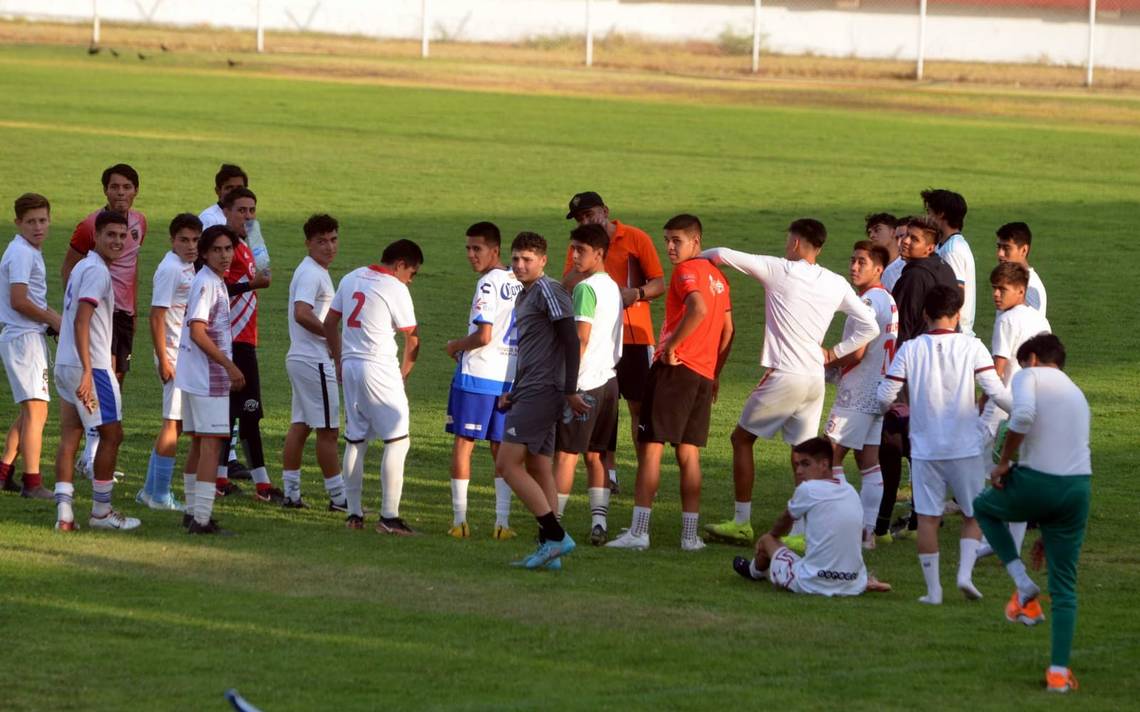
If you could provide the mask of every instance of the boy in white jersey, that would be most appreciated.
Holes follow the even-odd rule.
[[[316,429],[316,455],[329,501],[327,510],[345,512],[347,507],[337,448],[340,419],[339,388],[323,326],[335,292],[328,268],[338,252],[339,222],[329,214],[318,214],[310,217],[303,226],[307,255],[294,271],[289,287],[288,320],[290,346],[286,359],[286,368],[292,388],[292,406],[291,425],[286,435],[283,452],[284,507],[291,508],[306,508],[301,495],[301,470],[303,448],[311,431]]]
[[[101,439],[93,460],[93,505],[89,524],[93,529],[128,530],[139,527],[140,520],[122,515],[111,508],[113,474],[123,433],[119,383],[113,370],[111,343],[115,300],[109,264],[122,254],[128,235],[128,219],[119,213],[103,211],[96,217],[94,247],[71,271],[66,288],[55,369],[56,385],[61,399],[60,438],[56,459],[56,480],[55,493],[58,513],[56,528],[62,531],[77,530],[72,506],[74,492],[72,465],[79,440],[85,430],[96,429]]]
[[[222,201],[230,191],[236,188],[249,188],[248,176],[239,166],[232,164],[222,164],[215,176],[215,186],[214,190],[218,201],[200,212],[199,218],[203,225],[203,229],[216,225],[225,225],[227,221],[222,205]]]
[[[616,368],[622,356],[623,342],[623,304],[621,290],[605,269],[605,258],[610,242],[608,232],[600,225],[586,223],[572,230],[570,246],[575,272],[586,276],[573,287],[572,301],[580,348],[578,392],[592,408],[583,416],[577,416],[567,406],[557,427],[553,468],[557,490],[557,515],[561,519],[571,491],[579,455],[585,453],[587,476],[587,490],[592,517],[590,541],[595,547],[605,544],[607,537],[607,516],[611,491],[608,483],[604,457],[617,424],[619,391]]]
[[[974,335],[973,325],[975,320],[977,283],[974,258],[971,250],[962,233],[965,217],[967,213],[967,204],[963,196],[955,192],[943,189],[931,189],[920,192],[928,217],[936,223],[940,231],[936,252],[953,270],[963,293],[963,303],[960,327],[962,332],[970,337]]]
[[[170,224],[171,249],[164,257],[154,274],[150,316],[150,326],[156,369],[163,387],[162,425],[150,456],[144,488],[135,496],[137,501],[153,509],[169,509],[181,511],[183,507],[172,494],[171,485],[177,451],[177,441],[182,429],[182,393],[175,385],[176,367],[189,292],[195,273],[194,263],[197,257],[198,241],[202,232],[201,221],[193,214],[183,213],[175,217]]]
[[[409,407],[404,385],[414,366],[419,350],[419,336],[409,286],[423,263],[423,252],[415,242],[404,239],[389,244],[382,253],[381,264],[358,268],[341,280],[322,326],[343,387],[346,421],[343,471],[345,478],[348,514],[345,525],[351,529],[363,529],[362,491],[364,461],[370,439],[381,439],[384,443],[381,465],[382,501],[377,532],[401,536],[416,534],[399,515],[406,457],[409,450]],[[399,359],[395,336],[398,331],[404,335],[403,357]],[[344,330],[337,330],[344,315]]]
[[[781,433],[789,446],[817,436],[824,398],[824,362],[839,359],[867,344],[880,333],[872,310],[858,298],[850,285],[840,276],[816,264],[828,233],[822,222],[807,218],[795,220],[788,226],[784,258],[748,254],[725,248],[714,248],[700,254],[717,265],[728,265],[757,279],[765,288],[765,322],[761,364],[767,371],[747,399],[732,437],[735,510],[734,519],[704,527],[714,537],[738,543],[752,542],[751,509],[755,470],[753,447],[758,436],[770,439]],[[852,333],[830,349],[822,349],[823,338],[836,311],[844,311],[851,319]]]
[[[471,532],[467,522],[467,492],[471,474],[471,459],[477,440],[488,440],[494,469],[495,504],[496,520],[492,535],[494,540],[507,540],[517,535],[509,523],[511,489],[494,464],[502,438],[506,412],[497,405],[499,397],[510,390],[514,376],[517,348],[513,317],[514,300],[523,287],[512,271],[501,264],[501,232],[491,221],[472,224],[466,231],[466,255],[471,268],[480,275],[471,304],[467,333],[464,337],[447,341],[445,350],[457,363],[449,393],[445,431],[454,435],[451,465],[451,483],[453,523],[447,534],[456,538],[468,538]]]
[[[50,499],[55,496],[41,484],[40,462],[43,429],[47,418],[50,395],[48,387],[48,358],[45,332],[59,333],[60,315],[47,305],[46,273],[41,248],[48,235],[50,224],[50,204],[45,196],[27,192],[14,202],[15,220],[18,232],[6,249],[0,262],[0,352],[12,393],[20,411],[7,436],[10,449],[0,467],[0,487],[30,498]],[[22,455],[25,468],[22,487],[15,482],[13,462],[17,451]]]
[[[865,220],[867,238],[874,244],[882,247],[887,250],[889,257],[888,263],[879,281],[889,293],[892,289],[906,264],[900,254],[899,245],[901,237],[898,227],[902,226],[902,231],[904,235],[906,219],[900,220],[887,212],[868,215]]]
[[[216,225],[204,230],[198,243],[198,261],[201,267],[191,283],[175,372],[175,385],[182,393],[182,427],[193,438],[184,473],[186,508],[183,523],[189,533],[199,535],[229,534],[211,516],[216,493],[217,461],[222,456],[230,431],[229,394],[244,387],[244,375],[232,360],[232,340],[229,297],[224,277],[233,260],[237,235],[225,225]]]
[[[1038,569],[1043,557],[1048,563],[1048,587],[1052,602],[1052,638],[1051,663],[1046,673],[1046,690],[1063,693],[1078,687],[1069,665],[1076,615],[1076,570],[1089,512],[1091,469],[1089,442],[1091,418],[1088,403],[1080,389],[1064,374],[1065,350],[1059,339],[1051,334],[1034,336],[1019,347],[1015,357],[1023,368],[1013,380],[1010,427],[998,463],[990,475],[993,486],[974,501],[979,522],[1017,587],[1005,609],[1007,620],[1033,625],[1045,618],[1038,601],[1039,589],[1029,576],[1005,527],[1005,522],[1032,519],[1039,523],[1042,536],[1033,549],[1034,566]]]
[[[893,356],[898,325],[897,309],[889,292],[881,285],[880,278],[890,256],[886,249],[865,239],[855,243],[850,263],[850,280],[863,302],[874,310],[880,334],[867,345],[825,366],[840,372],[837,395],[825,429],[826,436],[833,444],[834,452],[833,467],[837,476],[843,476],[843,461],[848,450],[854,450],[856,463],[861,473],[860,497],[863,508],[863,545],[867,548],[874,548],[874,529],[883,493],[883,479],[878,460],[883,421],[876,397],[877,387]],[[854,330],[850,317],[844,327],[844,338]]]
[[[1045,316],[1047,311],[1047,295],[1042,281],[1034,269],[1028,263],[1028,256],[1031,250],[1032,234],[1028,225],[1023,222],[1013,222],[1002,225],[996,232],[997,240],[997,258],[999,262],[1013,262],[1021,265],[1027,269],[1029,277],[1025,297],[1025,303]]]
[[[974,381],[1001,406],[1009,407],[1009,393],[994,372],[993,360],[980,339],[956,332],[962,307],[961,290],[942,284],[931,289],[923,303],[929,326],[927,333],[902,343],[876,393],[882,413],[888,411],[903,387],[907,386],[910,412],[909,427],[914,505],[918,518],[917,549],[928,591],[918,602],[937,605],[943,601],[939,574],[938,536],[948,485],[960,505],[963,518],[957,586],[970,601],[982,598],[971,578],[981,534],[974,518],[972,501],[983,490],[986,467],[983,455],[983,438],[974,398]]]

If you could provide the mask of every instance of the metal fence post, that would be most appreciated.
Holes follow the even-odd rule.
[[[760,55],[760,22],[761,0],[754,0],[752,48],[752,72],[757,73],[759,69]]]
[[[1094,42],[1096,11],[1097,4],[1096,0],[1089,0],[1088,44],[1088,50],[1086,80],[1086,86],[1091,87],[1093,84],[1094,62]]]
[[[916,70],[916,80],[922,80],[924,73],[925,41],[927,13],[927,0],[920,0],[919,8],[918,40]]]
[[[593,61],[593,39],[592,10],[593,0],[585,0],[586,45],[585,50],[585,65],[591,68]]]
[[[421,0],[421,58],[428,58],[430,53],[429,38],[430,14],[430,4],[429,0]]]
[[[100,20],[98,8],[98,0],[92,0],[92,11],[93,15],[92,26],[92,37],[91,41],[93,45],[99,45],[101,34]]]
[[[260,53],[264,52],[264,30],[262,13],[261,0],[257,0],[256,5],[256,51]]]

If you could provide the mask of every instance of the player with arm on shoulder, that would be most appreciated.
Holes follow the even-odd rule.
[[[1032,234],[1028,225],[1023,222],[1013,222],[1002,225],[997,231],[997,258],[999,262],[1011,262],[1019,264],[1028,270],[1028,284],[1025,295],[1025,303],[1040,312],[1041,316],[1046,316],[1047,308],[1047,297],[1044,285],[1036,271],[1028,263],[1028,256],[1031,250]]]
[[[228,224],[223,209],[223,202],[227,194],[235,188],[249,188],[249,182],[248,175],[239,166],[232,164],[222,164],[214,179],[215,184],[214,191],[218,200],[202,211],[199,216],[204,229],[216,225],[223,225]]]
[[[928,591],[918,602],[939,605],[943,601],[939,572],[938,536],[948,487],[960,504],[963,517],[957,585],[967,599],[975,600],[983,597],[971,580],[980,537],[972,506],[973,499],[984,488],[985,464],[980,424],[974,398],[975,382],[1002,407],[1009,406],[1009,392],[994,372],[992,357],[979,339],[956,331],[962,307],[961,289],[940,284],[928,292],[924,308],[930,326],[928,332],[901,345],[876,393],[882,413],[893,405],[904,384],[907,388],[910,410],[911,477],[917,521],[917,551]]]
[[[316,457],[327,497],[329,511],[347,512],[344,481],[340,469],[337,443],[340,420],[339,387],[323,325],[335,293],[328,269],[339,250],[339,222],[329,214],[314,214],[304,223],[303,230],[307,255],[294,271],[289,287],[288,322],[290,345],[285,364],[292,390],[291,423],[285,439],[282,456],[284,495],[283,507],[290,508],[306,508],[301,492],[301,470],[303,450],[309,434],[316,430]]]
[[[754,446],[757,437],[771,439],[780,434],[790,447],[818,434],[824,399],[824,362],[839,359],[866,345],[880,333],[873,310],[861,301],[844,278],[816,264],[827,236],[826,227],[817,220],[806,218],[793,221],[787,229],[784,257],[753,255],[726,248],[708,249],[701,255],[718,265],[727,265],[757,279],[765,289],[765,322],[760,364],[767,370],[747,400],[732,435],[735,511],[733,519],[704,527],[713,537],[736,543],[749,543],[754,539],[751,521],[752,495],[755,477]],[[842,311],[851,318],[851,333],[830,349],[821,345],[835,312]]]
[[[970,336],[974,335],[973,327],[975,319],[977,283],[974,256],[962,232],[968,205],[963,196],[955,192],[943,189],[930,189],[920,192],[928,216],[939,228],[939,237],[936,252],[953,270],[964,299],[960,327],[962,332]]]
[[[53,493],[43,486],[40,468],[43,431],[50,403],[46,333],[59,334],[61,316],[48,306],[46,275],[42,249],[50,229],[50,203],[46,197],[35,193],[25,193],[14,201],[15,224],[18,231],[5,250],[0,264],[0,356],[19,412],[8,433],[6,450],[0,465],[0,488],[34,499],[53,499]],[[17,453],[23,457],[24,469],[21,485],[15,481],[14,463]]]
[[[1046,672],[1047,691],[1064,693],[1078,686],[1069,666],[1077,609],[1076,582],[1078,560],[1085,533],[1091,495],[1090,410],[1084,394],[1064,372],[1065,348],[1056,335],[1040,334],[1021,344],[1015,356],[1022,369],[1013,379],[1010,426],[997,466],[991,471],[992,486],[973,501],[980,526],[1017,586],[1004,611],[1008,620],[1033,625],[1043,620],[1037,584],[1030,578],[1005,524],[1014,521],[1036,520],[1042,533],[1032,553],[1037,569],[1043,557],[1048,566],[1048,588],[1052,603],[1052,640],[1050,665]]]
[[[700,256],[704,228],[696,215],[682,214],[672,218],[663,226],[668,258],[674,267],[666,302],[665,318],[645,394],[639,436],[640,454],[631,527],[619,537],[607,543],[607,547],[638,550],[648,549],[651,511],[660,483],[660,463],[666,442],[673,444],[680,474],[682,520],[681,543],[682,551],[700,551],[705,545],[698,535],[701,484],[700,451],[707,443],[711,407],[717,395],[719,375],[730,353],[734,332],[729,284],[722,273],[708,260]]]
[[[514,300],[523,287],[512,271],[501,264],[501,232],[492,222],[477,222],[466,230],[466,257],[473,270],[479,275],[469,313],[467,335],[446,342],[445,351],[457,364],[449,390],[446,431],[454,436],[451,465],[451,484],[453,523],[447,534],[461,539],[470,537],[470,528],[467,523],[467,492],[471,474],[471,458],[478,440],[488,440],[494,475],[496,521],[492,533],[493,540],[504,541],[515,537],[516,533],[510,526],[511,489],[494,464],[503,435],[506,411],[499,407],[499,397],[510,389],[514,376],[517,351],[513,320]]]
[[[384,442],[381,464],[381,511],[376,530],[385,535],[408,536],[416,534],[400,516],[405,461],[410,448],[410,415],[405,383],[418,357],[420,340],[409,286],[422,266],[424,253],[416,243],[402,238],[386,246],[379,263],[355,269],[341,280],[322,326],[343,390],[346,421],[343,467],[347,508],[346,526],[350,529],[364,529],[362,498],[364,462],[370,440],[378,439]],[[395,337],[397,333],[403,334],[403,353],[401,359]]]

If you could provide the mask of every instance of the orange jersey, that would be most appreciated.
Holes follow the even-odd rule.
[[[659,339],[660,344],[664,345],[681,323],[687,310],[685,301],[689,294],[695,292],[701,295],[708,309],[707,314],[697,327],[676,349],[676,355],[682,364],[704,377],[711,379],[715,378],[721,335],[725,321],[725,314],[732,310],[729,285],[725,277],[710,261],[700,258],[692,258],[675,266],[667,292],[665,321]],[[664,352],[664,348],[658,348],[654,359],[659,359]]]

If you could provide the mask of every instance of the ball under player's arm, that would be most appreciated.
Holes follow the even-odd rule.
[[[76,389],[76,395],[78,399],[90,412],[94,411],[95,398],[93,392],[93,380],[90,349],[90,324],[96,305],[87,299],[81,299],[76,308],[73,339],[82,370],[80,381]]]
[[[36,305],[28,296],[28,285],[24,283],[13,283],[10,287],[10,302],[14,310],[27,318],[37,322],[45,324],[56,332],[61,328],[60,315],[50,308],[42,308]]]
[[[239,391],[245,386],[245,378],[243,373],[225,354],[209,336],[206,323],[199,320],[194,320],[190,322],[189,334],[191,341],[203,351],[209,359],[222,366],[226,371],[231,381],[231,391]]]
[[[175,364],[171,363],[166,353],[165,340],[165,317],[168,307],[152,306],[149,315],[149,321],[152,343],[155,356],[158,362],[158,371],[160,378],[163,383],[169,382],[175,375]]]
[[[698,291],[692,291],[686,296],[684,301],[685,313],[679,325],[663,346],[664,352],[663,357],[666,364],[671,365],[677,365],[681,363],[676,354],[676,350],[683,341],[693,333],[708,313],[708,306],[703,296]]]
[[[404,344],[402,361],[401,366],[401,375],[406,380],[413,369],[419,352],[420,343],[420,339],[418,331],[418,325],[410,328],[401,330],[404,338]]]
[[[485,346],[491,342],[492,336],[492,324],[485,322],[479,322],[475,331],[461,338],[449,340],[445,348],[449,356],[454,359],[458,359],[458,354],[462,352],[474,350]]]

